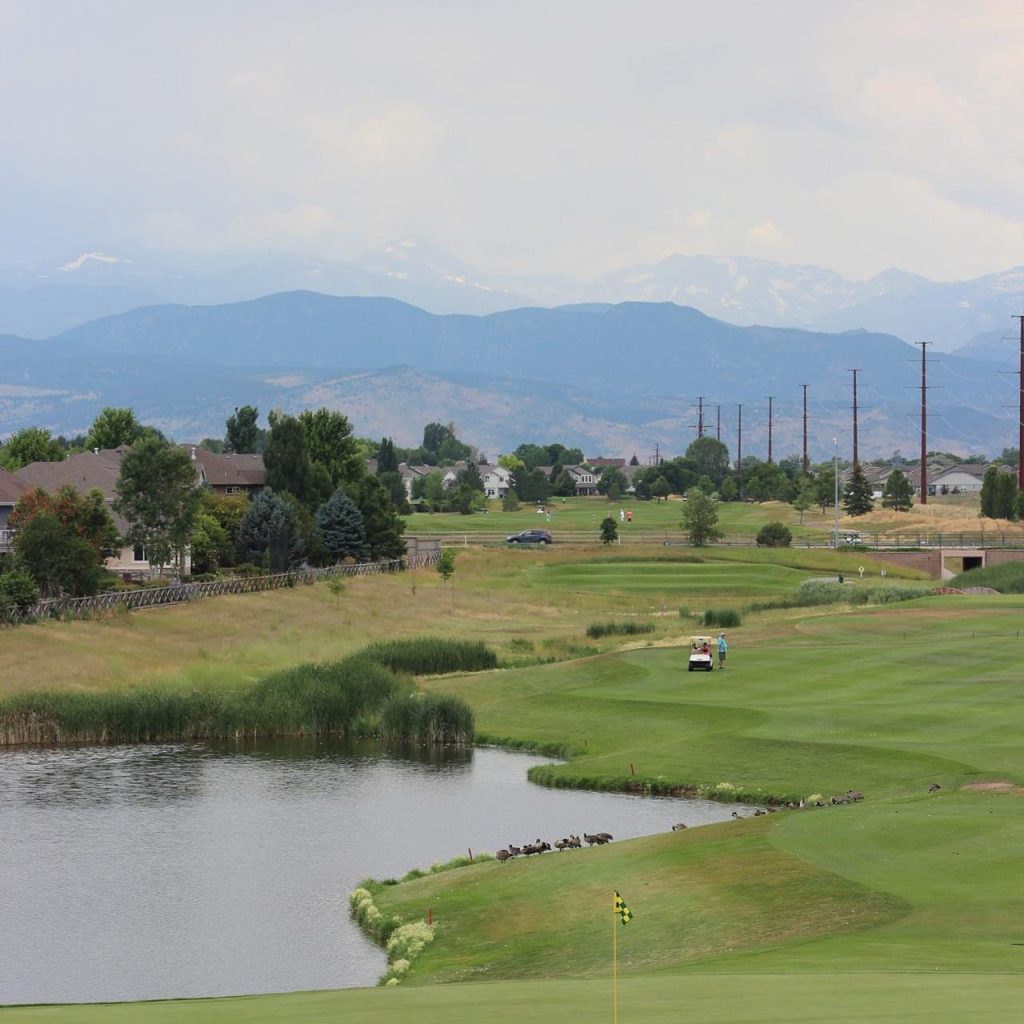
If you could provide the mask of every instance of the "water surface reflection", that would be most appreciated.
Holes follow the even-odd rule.
[[[696,824],[728,818],[732,808],[703,802],[545,789],[526,782],[526,769],[547,759],[499,751],[382,751],[377,743],[283,741],[253,745],[167,745],[8,751],[0,755],[0,1003],[101,1001],[202,996],[371,985],[383,970],[384,957],[347,919],[346,895],[362,878],[394,876],[454,855],[533,839],[605,830],[623,838],[667,830],[676,820]]]

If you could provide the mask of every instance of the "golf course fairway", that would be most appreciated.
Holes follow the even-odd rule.
[[[620,1022],[788,1023],[799,1022],[1018,1022],[1024,1013],[1024,797],[1021,743],[1024,647],[1020,598],[951,596],[874,607],[787,610],[731,629],[727,672],[686,673],[685,622],[675,637],[578,660],[423,681],[430,691],[457,694],[474,706],[478,735],[486,741],[565,750],[569,760],[531,771],[545,785],[694,792],[761,804],[803,800],[811,806],[674,832],[673,804],[666,802],[665,831],[645,838],[497,863],[490,861],[371,889],[379,912],[413,922],[433,913],[434,937],[396,988],[150,1003],[8,1008],[0,1016],[12,1022],[171,1022],[350,1021],[371,1024],[611,1020],[611,932],[617,928]],[[786,575],[774,567],[745,588],[753,595],[777,590]],[[610,909],[613,890],[621,892],[635,916],[627,927],[618,927]],[[615,821],[566,821],[566,834],[615,829]],[[834,807],[829,797],[860,790],[865,799]],[[546,582],[555,589],[576,571],[558,567]],[[492,849],[533,837],[494,835]],[[452,854],[465,851],[461,835],[451,835]],[[338,893],[338,914],[347,913],[346,893]],[[529,567],[530,586],[546,571]]]

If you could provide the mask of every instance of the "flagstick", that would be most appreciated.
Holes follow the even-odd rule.
[[[613,961],[612,965],[613,977],[613,1024],[617,1024],[618,1016],[617,1011],[618,1007],[617,996],[617,932],[616,927],[618,915],[614,913],[611,917],[613,934]]]

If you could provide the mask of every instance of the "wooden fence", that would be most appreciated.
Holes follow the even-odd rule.
[[[338,565],[276,574],[229,578],[221,580],[150,587],[136,590],[105,592],[91,597],[44,599],[30,606],[0,609],[0,624],[13,625],[47,619],[79,619],[101,614],[170,605],[226,594],[243,594],[313,584],[322,579],[388,574],[435,564],[441,553],[435,550],[387,561]]]

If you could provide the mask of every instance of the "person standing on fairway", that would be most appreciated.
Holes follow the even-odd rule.
[[[719,669],[724,671],[727,651],[728,647],[724,633],[721,633],[717,639],[718,653]]]

